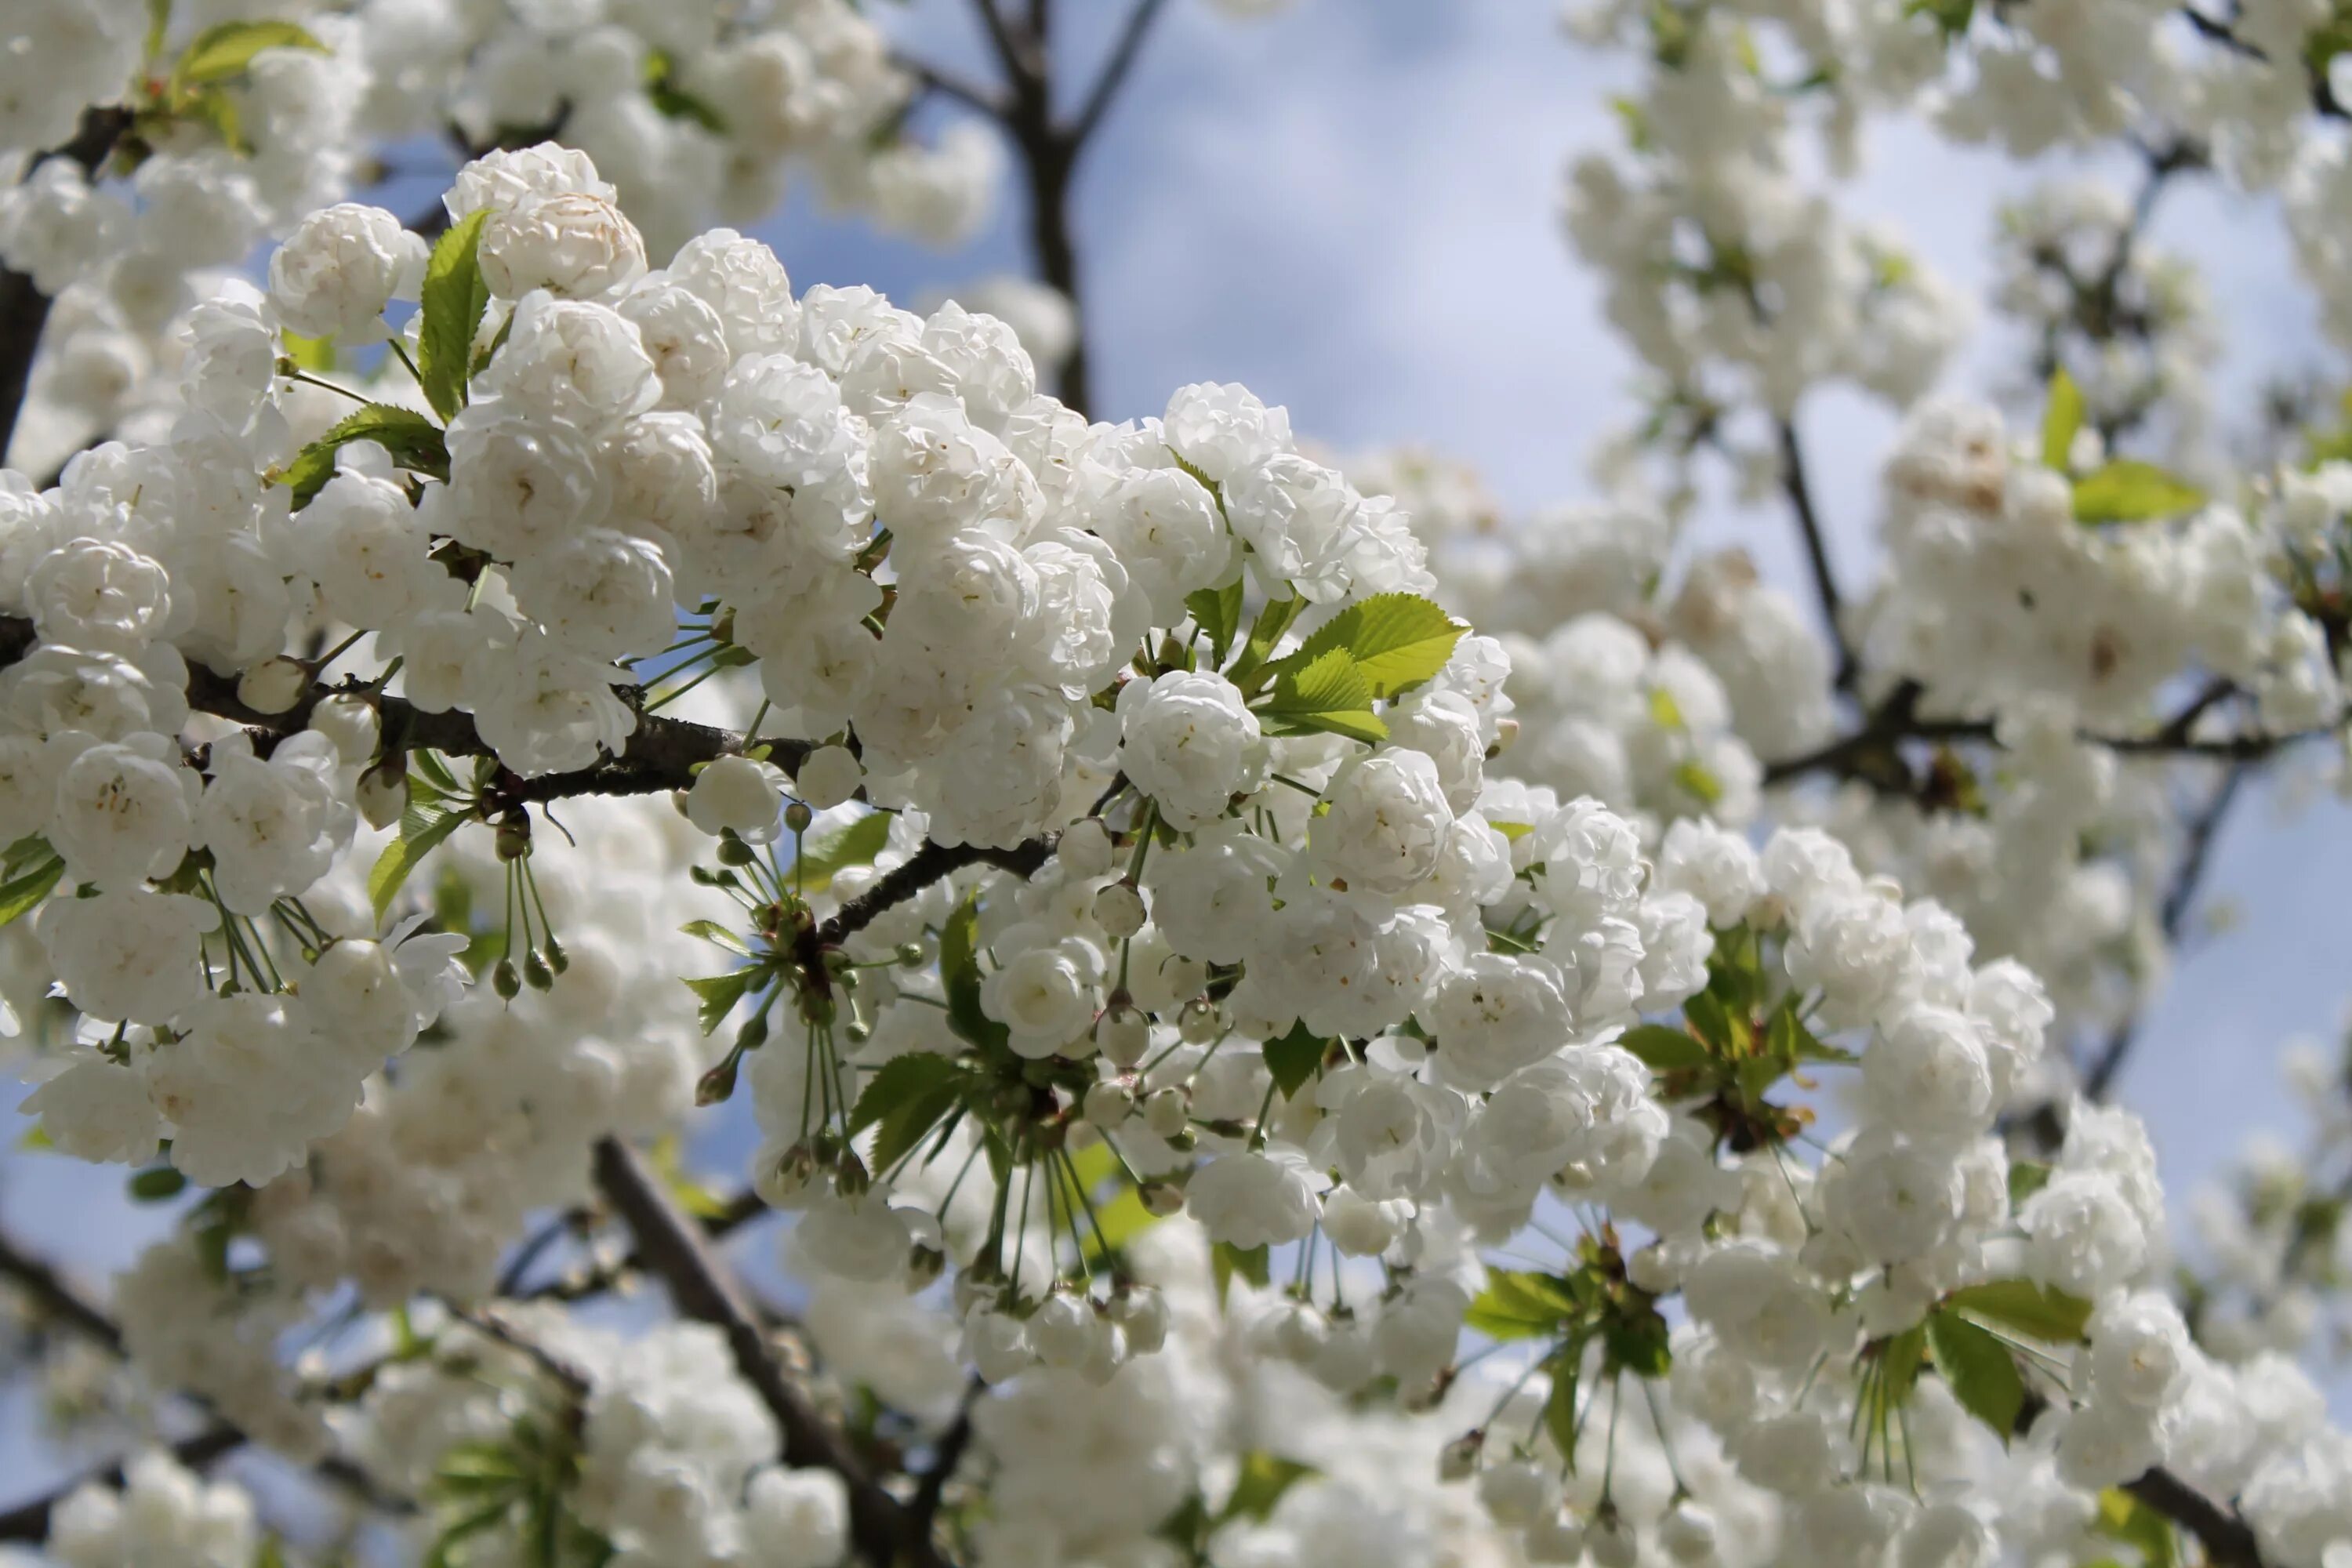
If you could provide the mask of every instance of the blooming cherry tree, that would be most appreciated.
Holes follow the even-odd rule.
[[[2212,328],[2192,277],[2141,233],[2168,184],[2206,172],[2282,197],[2295,252],[2336,319],[2339,17],[2122,4],[1594,6],[1574,30],[1639,55],[1622,150],[1577,161],[1563,216],[1643,367],[1644,414],[1597,465],[1605,499],[1516,520],[1425,454],[1334,458],[1239,384],[1180,386],[1151,418],[1091,420],[1068,181],[1163,7],[1139,0],[1073,94],[1051,4],[973,0],[1000,79],[970,83],[919,63],[850,5],[137,6],[30,0],[0,49],[0,402],[20,465],[0,476],[0,998],[26,1063],[27,1142],[171,1215],[103,1293],[2,1236],[0,1279],[48,1388],[139,1432],[117,1465],[0,1514],[0,1534],[76,1568],[356,1563],[667,1568],[1189,1568],[1378,1563],[2344,1568],[2352,1562],[2352,1444],[2304,1363],[2335,1290],[2347,1072],[2305,1060],[2315,1156],[2199,1210],[2221,1275],[2179,1268],[2153,1145],[2110,1092],[2244,782],[2341,747],[2352,439],[2286,398],[2299,437],[2250,464],[2221,456],[2199,369]],[[2137,198],[2041,189],[2005,219],[1993,300],[2036,345],[2006,410],[1933,393],[1969,321],[1959,291],[1796,170],[1845,164],[1864,118],[1902,113],[2016,153],[2130,138],[2147,171]],[[796,287],[750,226],[795,169],[900,228],[954,238],[1008,156],[1028,188],[1042,282],[916,314],[862,287]],[[1880,579],[1849,598],[1807,470],[1799,405],[1822,384],[1853,384],[1903,411],[1879,501]],[[1812,603],[1679,537],[1717,469],[1794,519]],[[421,216],[371,203],[372,161],[428,138],[459,158]],[[336,1521],[315,1529],[227,1456],[253,1447],[292,1466]],[[751,1134],[729,1196],[682,1141],[730,1118]],[[782,1248],[784,1285],[721,1242],[754,1226]]]

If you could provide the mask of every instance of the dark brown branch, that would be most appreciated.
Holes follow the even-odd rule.
[[[1095,83],[1071,123],[1068,133],[1072,140],[1082,144],[1091,136],[1132,71],[1154,21],[1164,8],[1164,0],[1137,0]]]
[[[894,55],[894,64],[913,78],[922,89],[955,100],[991,119],[1002,121],[1007,111],[1005,104],[993,91],[921,61],[903,55]]]
[[[2158,908],[2158,929],[2168,947],[2179,944],[2188,916],[2209,869],[2211,853],[2221,826],[2252,771],[2250,763],[2231,763],[2203,807],[2188,826],[2180,859]],[[2117,1025],[2083,1078],[2082,1093],[2091,1100],[2104,1100],[2137,1040],[2144,1016],[2137,1009]]]
[[[783,1458],[792,1465],[828,1468],[843,1479],[849,1494],[852,1537],[859,1556],[877,1568],[951,1568],[949,1561],[898,1500],[884,1489],[863,1458],[787,1376],[749,1300],[690,1217],[682,1211],[636,1152],[617,1139],[605,1138],[594,1147],[594,1171],[599,1189],[635,1233],[649,1270],[664,1280],[680,1314],[721,1329],[741,1373],[774,1415],[783,1435]]]
[[[46,1261],[23,1251],[5,1237],[0,1237],[0,1278],[13,1281],[45,1314],[60,1321],[117,1357],[125,1356],[125,1342],[121,1330],[104,1308]],[[371,1507],[388,1511],[404,1511],[407,1503],[382,1493],[363,1470],[346,1460],[331,1457],[311,1466],[314,1472]],[[200,1449],[209,1459],[247,1443],[247,1436],[232,1424],[216,1416],[201,1398],[192,1400],[211,1420]],[[47,1500],[29,1505],[0,1519],[39,1519],[45,1532]]]
[[[51,301],[26,275],[0,268],[0,463],[5,459],[29,385],[30,374],[47,321]],[[32,168],[52,157],[68,158],[91,174],[107,160],[131,122],[129,110],[118,108],[87,110],[76,136],[63,146],[35,158]]]
[[[2257,1538],[2250,1524],[2234,1510],[2216,1503],[2168,1470],[2158,1468],[2126,1485],[2123,1489],[2199,1540],[2212,1568],[2265,1568]]]
[[[950,847],[928,842],[906,861],[887,873],[814,931],[813,941],[818,948],[834,947],[867,926],[885,912],[959,869],[974,865],[991,865],[1027,877],[1041,868],[1053,851],[1054,838],[1040,837],[1006,850],[970,845]]]
[[[953,1423],[938,1442],[908,1508],[916,1527],[928,1532],[940,1510],[944,1492],[967,1451],[974,1433],[974,1411],[980,1400],[985,1396],[986,1384],[975,1377],[968,1385]]]
[[[1799,523],[1818,605],[1836,654],[1835,689],[1851,691],[1859,677],[1859,664],[1843,624],[1843,602],[1830,561],[1826,539],[1815,504],[1801,447],[1792,417],[1783,416],[1776,422],[1782,488]]]

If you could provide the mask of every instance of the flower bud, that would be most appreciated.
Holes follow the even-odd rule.
[[[394,752],[362,774],[356,789],[356,805],[361,816],[372,827],[387,830],[399,821],[407,805],[407,785],[404,753]]]
[[[496,994],[509,1003],[518,996],[521,988],[521,980],[517,967],[509,958],[501,958],[493,968],[493,984]]]
[[[717,847],[716,857],[722,865],[738,868],[752,864],[757,858],[756,851],[740,838],[730,835],[720,839]]]
[[[1132,882],[1123,879],[1105,886],[1098,893],[1093,906],[1093,916],[1113,941],[1125,941],[1139,932],[1146,921],[1147,912],[1141,894]]]
[[[1099,1327],[1090,1301],[1073,1294],[1058,1291],[1045,1300],[1028,1323],[1030,1342],[1040,1361],[1050,1367],[1071,1368],[1082,1364],[1093,1352]]]
[[[495,837],[496,852],[499,860],[510,862],[527,857],[530,848],[530,828],[528,815],[519,811],[502,818],[498,825]]]
[[[1109,833],[1099,818],[1087,817],[1063,831],[1056,848],[1064,870],[1068,877],[1079,880],[1089,880],[1108,874],[1114,862],[1114,847]]]
[[[1097,1047],[1106,1059],[1120,1071],[1130,1071],[1145,1059],[1150,1048],[1150,1032],[1148,1018],[1132,1005],[1114,1004],[1097,1023],[1095,1037]]]
[[[532,989],[543,993],[550,991],[552,987],[554,977],[551,968],[537,949],[527,951],[522,966],[524,983]]]
[[[1206,1045],[1214,1041],[1226,1029],[1221,1008],[1204,997],[1195,997],[1185,1005],[1179,1017],[1179,1032],[1184,1042],[1193,1045]]]
[[[1171,1217],[1183,1210],[1184,1197],[1181,1188],[1171,1183],[1155,1181],[1146,1183],[1139,1190],[1139,1196],[1146,1209],[1156,1217]]]
[[[934,1247],[918,1243],[910,1250],[905,1275],[905,1289],[909,1295],[921,1291],[938,1280],[944,1271],[946,1260],[943,1254]]]
[[[740,1045],[730,1050],[724,1058],[702,1076],[697,1083],[696,1105],[705,1107],[723,1102],[730,1098],[736,1087],[742,1050]]]
[[[1133,1114],[1134,1096],[1125,1085],[1115,1080],[1104,1080],[1095,1084],[1087,1090],[1082,1105],[1082,1114],[1087,1122],[1105,1131],[1115,1129]]]
[[[1129,1285],[1114,1296],[1110,1305],[1110,1317],[1125,1332],[1130,1351],[1137,1355],[1155,1353],[1164,1345],[1169,1323],[1169,1311],[1164,1296],[1156,1287]]]
[[[240,676],[237,689],[238,700],[251,710],[267,715],[288,712],[299,700],[310,679],[310,671],[300,663],[282,656],[274,656],[247,668]]]
[[[1583,1561],[1586,1542],[1583,1529],[1564,1510],[1557,1510],[1528,1528],[1524,1538],[1524,1548],[1529,1562],[1546,1564],[1574,1564]]]
[[[1172,1139],[1188,1128],[1190,1108],[1188,1096],[1181,1089],[1171,1088],[1154,1091],[1144,1100],[1143,1112],[1146,1124],[1151,1132],[1163,1139]]]
[[[1476,1469],[1483,1447],[1485,1433],[1475,1429],[1445,1446],[1441,1451],[1439,1461],[1439,1479],[1449,1482],[1465,1479]]]
[[[1638,1537],[1632,1525],[1620,1517],[1604,1514],[1585,1532],[1584,1548],[1596,1568],[1635,1568],[1641,1555]]]
[[[814,750],[803,763],[796,775],[794,794],[814,810],[826,810],[852,799],[863,784],[863,771],[856,758],[843,746],[828,745]]]
[[[788,830],[795,834],[804,834],[814,822],[814,813],[804,801],[794,800],[785,808],[783,819]]]

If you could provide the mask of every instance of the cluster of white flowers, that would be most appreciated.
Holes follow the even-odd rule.
[[[260,1536],[251,1500],[233,1483],[205,1483],[163,1453],[152,1451],[138,1456],[126,1466],[120,1489],[91,1483],[75,1490],[59,1504],[50,1526],[47,1550],[66,1568],[250,1568]]]

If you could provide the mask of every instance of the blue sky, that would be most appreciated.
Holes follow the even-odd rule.
[[[1593,442],[1625,416],[1632,364],[1601,327],[1594,282],[1581,273],[1557,230],[1554,198],[1566,158],[1616,133],[1607,102],[1622,69],[1570,47],[1548,6],[1517,0],[1302,0],[1269,22],[1233,22],[1199,0],[1171,0],[1166,18],[1080,174],[1078,229],[1087,263],[1099,416],[1156,413],[1171,388],[1193,379],[1239,380],[1290,409],[1300,433],[1344,449],[1411,440],[1474,463],[1507,503],[1532,506],[1589,494],[1582,463]],[[2221,840],[2209,886],[2239,910],[2239,923],[2184,960],[2122,1083],[2123,1096],[2150,1120],[2176,1190],[2226,1161],[2252,1127],[2294,1128],[2274,1063],[2284,1036],[2336,1029],[2346,964],[2335,890],[2352,882],[2352,836],[2343,806],[2323,795],[2289,822],[2268,792],[2252,797]],[[2224,319],[2224,416],[2269,369],[2312,364],[2316,324],[2269,203],[2229,198],[2208,181],[2168,195],[2154,237],[2204,261]],[[1981,286],[1993,207],[2024,175],[1998,157],[1950,149],[1912,127],[1876,134],[1868,168],[1851,188],[1853,210],[1890,219],[1963,286]],[[1016,195],[977,243],[950,257],[887,240],[798,200],[758,232],[782,254],[796,283],[867,283],[908,301],[990,271],[1025,268]],[[133,1253],[160,1216],[127,1215],[113,1199],[120,1186],[51,1157],[0,1155],[0,1216],[11,1233],[103,1271]],[[1830,393],[1805,405],[1801,420],[1844,581],[1858,589],[1870,566],[1875,469],[1893,420],[1857,398]],[[920,0],[887,14],[918,53],[979,76],[986,64],[964,0]],[[1742,542],[1780,581],[1801,581],[1786,518],[1719,510],[1700,521],[1702,538]],[[0,1400],[0,1475],[30,1487],[48,1462],[26,1453],[26,1412]],[[1122,4],[1062,0],[1075,47],[1097,47]],[[1952,384],[1980,385],[2007,363],[1997,337],[1973,347]]]

